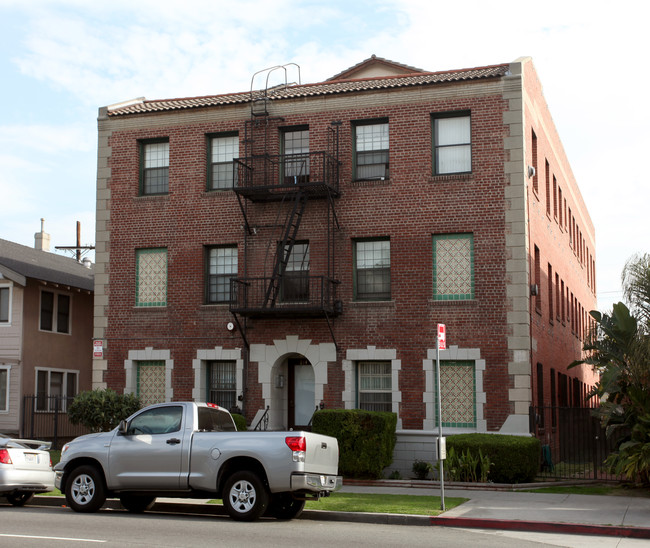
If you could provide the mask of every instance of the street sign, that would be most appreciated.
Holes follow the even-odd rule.
[[[103,356],[103,340],[94,340],[93,343],[93,357],[96,358],[102,358]]]
[[[445,350],[446,348],[446,325],[444,324],[437,324],[437,328],[438,348],[440,350]]]

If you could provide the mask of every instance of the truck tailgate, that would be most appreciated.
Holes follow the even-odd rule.
[[[338,467],[338,442],[335,438],[314,433],[308,432],[300,433],[306,437],[305,471],[321,474],[337,475]]]

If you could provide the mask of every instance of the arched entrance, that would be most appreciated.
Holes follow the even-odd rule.
[[[287,374],[288,378],[287,387],[287,420],[288,428],[296,430],[306,429],[311,419],[315,409],[315,379],[314,370],[308,359],[303,356],[296,356],[287,358]]]

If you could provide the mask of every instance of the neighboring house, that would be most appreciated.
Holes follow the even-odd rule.
[[[529,406],[536,404],[581,406],[596,377],[588,368],[566,369],[578,356],[589,324],[588,311],[596,307],[594,229],[542,94],[540,84],[530,58],[487,67],[430,73],[374,56],[326,81],[314,84],[287,84],[244,93],[169,100],[137,100],[99,109],[95,338],[103,342],[104,356],[94,360],[94,386],[137,393],[145,402],[193,399],[240,407],[254,424],[268,407],[269,428],[298,428],[307,426],[316,407],[384,410],[398,413],[398,439],[393,467],[409,473],[414,456],[431,459],[437,427],[435,365],[437,323],[446,324],[448,349],[440,351],[443,433],[490,432],[529,434]],[[296,69],[289,64],[261,74],[267,81]]]
[[[93,269],[72,259],[49,252],[49,236],[41,232],[36,235],[37,247],[46,242],[39,250],[0,239],[0,432],[19,434],[23,425],[23,414],[26,410],[22,403],[25,395],[36,395],[35,412],[49,412],[54,404],[53,396],[74,397],[79,391],[91,389],[93,294]]]

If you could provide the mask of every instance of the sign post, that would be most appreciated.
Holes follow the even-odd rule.
[[[440,359],[439,354],[440,350],[446,349],[446,328],[445,324],[437,324],[436,351],[436,371],[437,399],[438,435],[437,452],[439,467],[439,475],[441,494],[441,510],[445,512],[444,485],[444,460],[446,457],[446,441],[442,434],[442,417],[441,394],[440,369]]]

